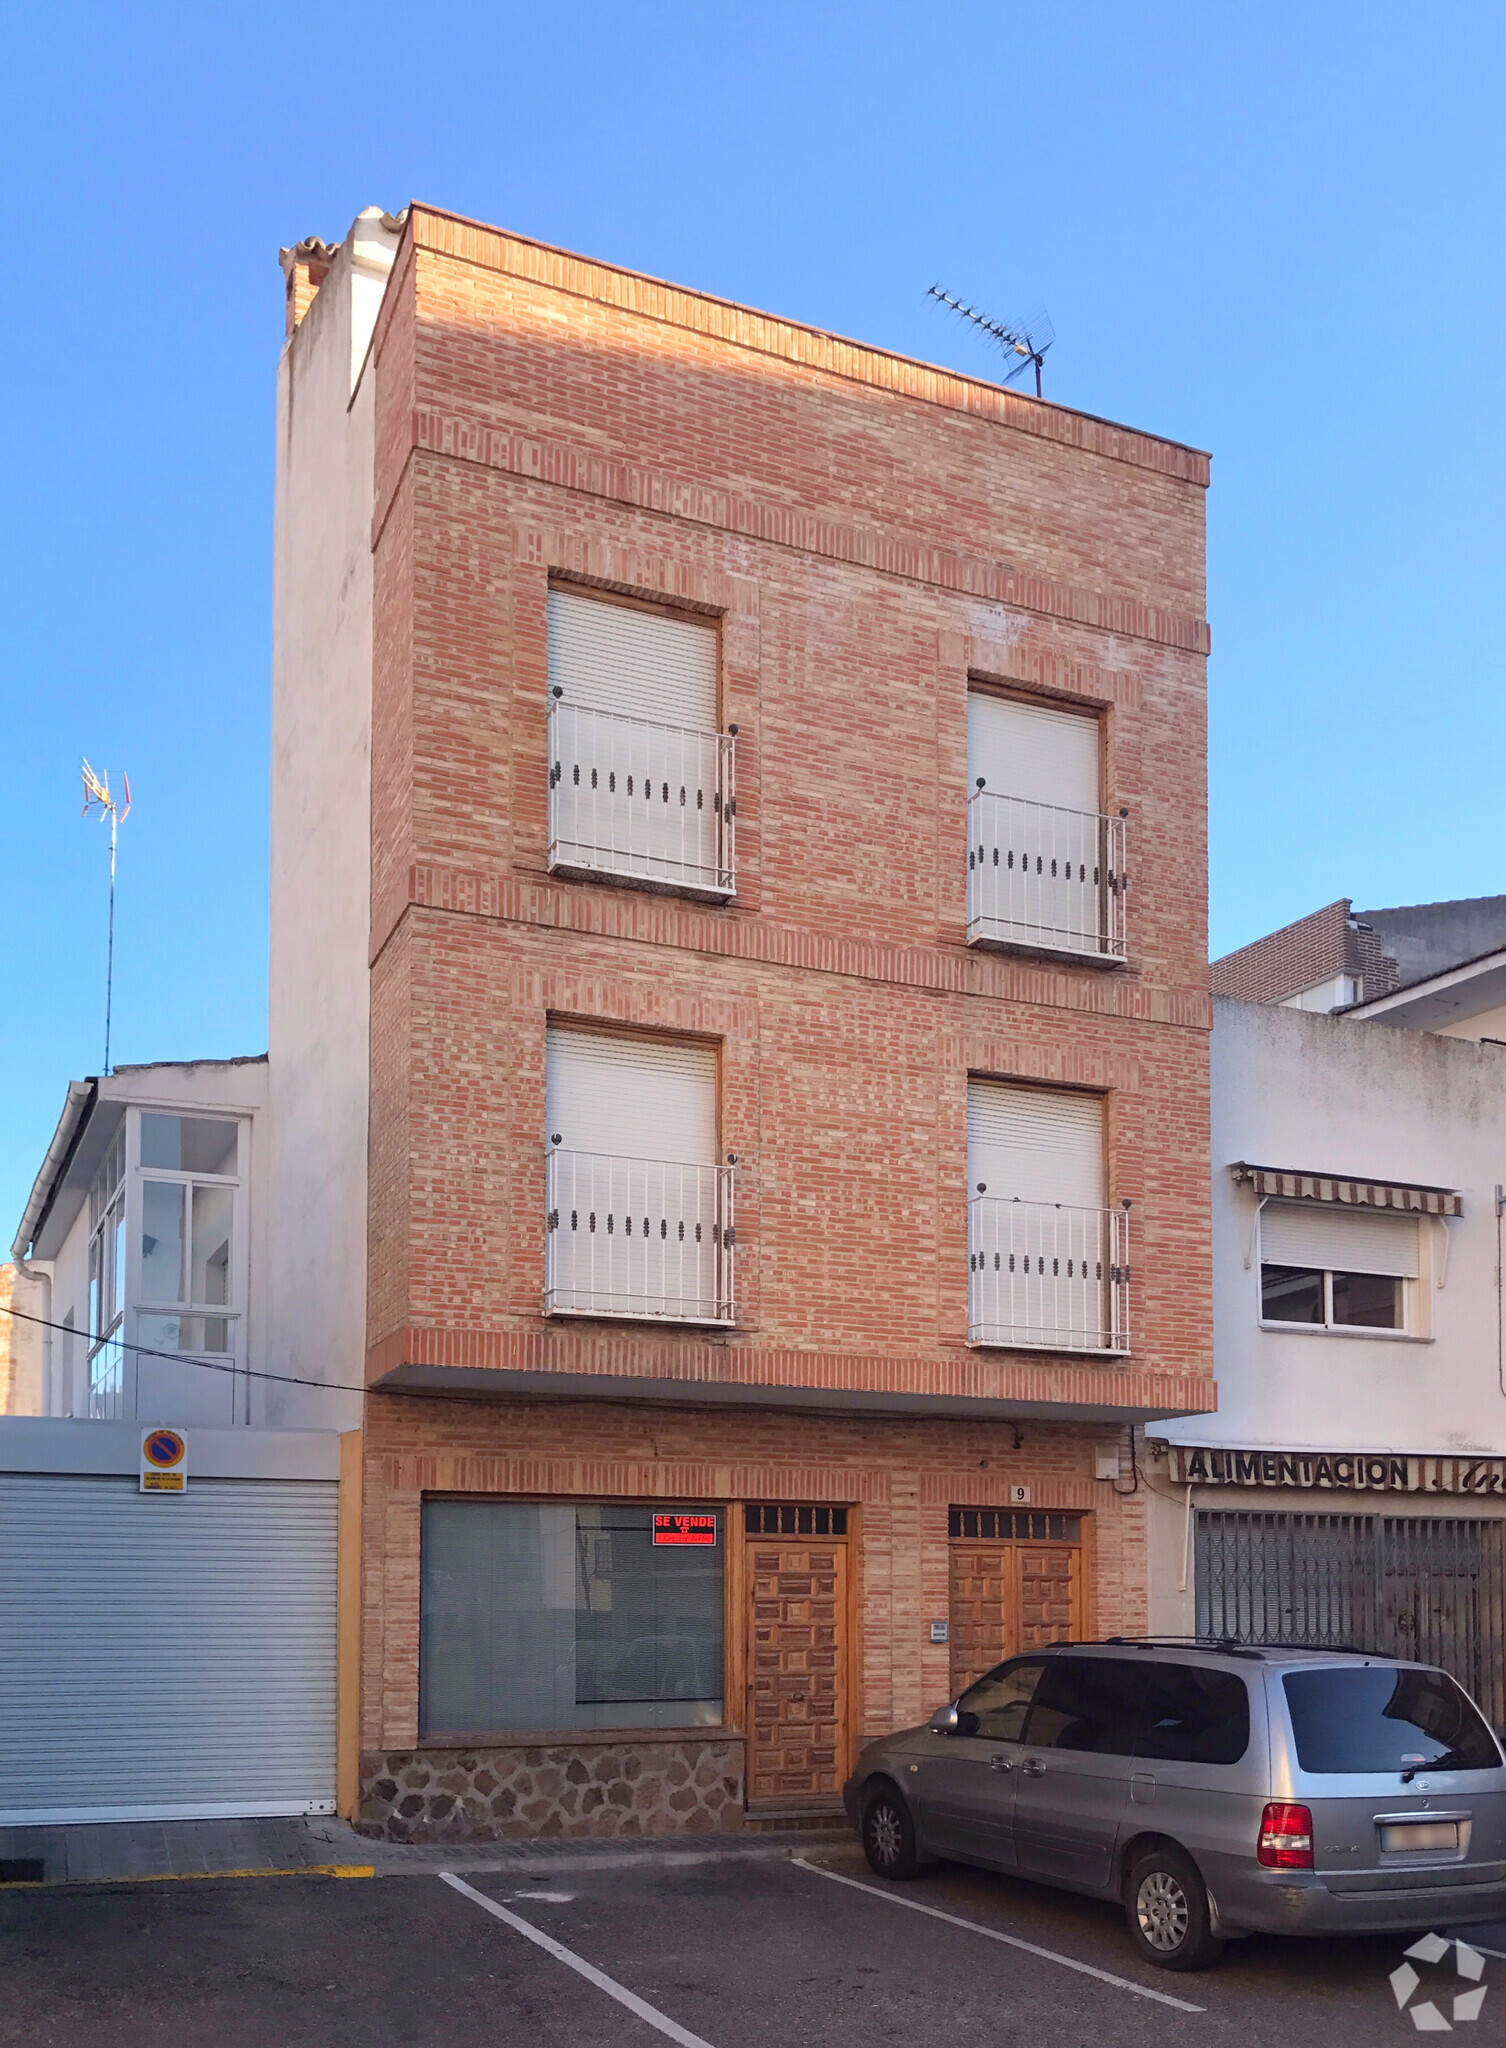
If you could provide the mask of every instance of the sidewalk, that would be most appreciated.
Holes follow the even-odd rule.
[[[689,1866],[710,1861],[780,1859],[797,1850],[851,1840],[847,1833],[696,1835],[580,1840],[515,1840],[402,1845],[366,1838],[337,1818],[84,1824],[0,1829],[0,1893],[19,1884],[93,1884],[301,1874],[352,1877],[518,1869],[541,1875],[589,1864],[593,1868]]]

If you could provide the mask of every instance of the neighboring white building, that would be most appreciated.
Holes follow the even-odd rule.
[[[265,1173],[268,1062],[263,1058],[131,1066],[69,1086],[62,1114],[17,1232],[13,1255],[47,1284],[39,1412],[48,1416],[228,1427],[267,1421],[265,1392],[247,1370],[262,1363],[267,1290],[258,1185]]]
[[[267,1058],[134,1065],[69,1085],[59,1124],[31,1192],[12,1250],[22,1273],[39,1282],[28,1295],[43,1319],[37,1412],[45,1416],[197,1426],[343,1429],[359,1423],[359,1395],[295,1382],[342,1379],[341,1371],[299,1347],[292,1356],[274,1338],[268,1216],[272,1159]]]
[[[355,1512],[354,1449],[360,1397],[298,1380],[268,1343],[268,1063],[264,1058],[134,1066],[73,1084],[14,1241],[28,1312],[42,1317],[35,1406],[0,1423],[0,1825],[332,1811],[336,1797],[338,1517]],[[141,1486],[142,1439],[166,1427],[186,1442],[186,1492],[166,1496]]]
[[[1152,1494],[1152,1622],[1157,1631],[1358,1644],[1441,1660],[1506,1721],[1506,1372],[1502,1351],[1499,1184],[1506,1180],[1506,1046],[1357,1021],[1366,1011],[1317,1016],[1278,997],[1266,1004],[1216,1000],[1212,1050],[1214,1351],[1220,1398],[1216,1415],[1156,1427],[1146,1478]]]

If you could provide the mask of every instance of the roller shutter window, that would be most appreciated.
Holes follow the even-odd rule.
[[[702,1321],[727,1321],[727,1275],[722,1256],[726,1175],[718,1168],[717,1059],[714,1048],[679,1041],[639,1039],[554,1027],[548,1034],[547,1109],[551,1177],[548,1305],[552,1312]]]
[[[973,1079],[968,1088],[969,1192],[975,1193],[981,1181],[992,1197],[1096,1209],[1104,1207],[1104,1142],[1102,1097],[983,1079]]]
[[[969,1329],[974,1342],[1084,1350],[1122,1349],[1112,1292],[1118,1253],[1117,1224],[1105,1214],[1103,1106],[1099,1097],[988,1080],[972,1080],[968,1097]]]
[[[711,1166],[717,1161],[716,1077],[717,1057],[714,1047],[682,1041],[630,1037],[564,1028],[550,1028],[547,1049],[547,1113],[550,1141],[557,1132],[565,1150]]]
[[[337,1488],[334,1483],[193,1479],[180,1499],[142,1495],[134,1478],[4,1474],[0,1484],[0,1825],[331,1812],[335,1791],[336,1549]]]
[[[550,863],[553,868],[611,874],[669,887],[730,892],[730,832],[722,767],[725,742],[718,737],[718,634],[716,626],[554,588],[548,594],[548,661],[550,692]]]
[[[975,789],[981,776],[988,790],[1007,796],[1081,812],[1098,813],[1101,803],[1098,719],[1024,703],[974,689],[968,699],[969,787]]]
[[[717,627],[553,587],[548,594],[548,661],[550,686],[563,689],[563,701],[591,710],[713,733],[717,725]]]
[[[1418,1226],[1414,1218],[1270,1204],[1261,1213],[1260,1231],[1262,1263],[1298,1268],[1387,1276],[1415,1280],[1419,1273]]]
[[[973,690],[968,700],[970,831],[970,920],[990,938],[1097,953],[1103,945],[1106,910],[1104,864],[1112,865],[1100,821],[1100,734],[1097,719],[1031,705]]]

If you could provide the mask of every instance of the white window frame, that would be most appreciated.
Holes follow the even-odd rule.
[[[126,1219],[128,1232],[126,1266],[127,1305],[131,1312],[131,1336],[149,1351],[165,1358],[210,1361],[203,1369],[218,1372],[233,1368],[232,1412],[235,1423],[248,1421],[249,1217],[251,1118],[244,1113],[210,1104],[147,1102],[132,1105],[128,1113]],[[197,1303],[177,1304],[148,1303],[143,1298],[141,1242],[143,1215],[143,1184],[148,1181],[226,1187],[232,1191],[229,1301],[226,1305]],[[141,1118],[144,1114],[236,1124],[238,1173],[229,1176],[141,1165]],[[142,1318],[172,1316],[210,1316],[232,1325],[227,1351],[174,1350],[143,1335]],[[134,1400],[138,1352],[127,1354],[127,1376]],[[191,1191],[185,1203],[186,1242],[191,1243]]]

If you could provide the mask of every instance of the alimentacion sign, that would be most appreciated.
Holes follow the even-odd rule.
[[[1506,1496],[1506,1458],[1437,1457],[1387,1453],[1308,1452],[1177,1446],[1169,1446],[1170,1476],[1175,1483],[1214,1486],[1331,1490],[1349,1492],[1396,1492],[1478,1496]]]

